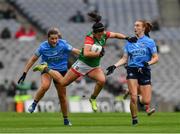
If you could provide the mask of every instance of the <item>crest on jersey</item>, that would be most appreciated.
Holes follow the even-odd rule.
[[[79,66],[77,66],[76,65],[75,70],[79,70]]]

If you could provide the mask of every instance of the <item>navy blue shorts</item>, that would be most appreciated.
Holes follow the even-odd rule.
[[[68,72],[66,71],[58,71],[62,76],[66,76],[64,75]]]
[[[127,67],[127,79],[137,79],[138,80],[138,84],[141,85],[150,85],[151,83],[151,73],[150,69],[146,68],[131,67]]]
[[[64,75],[68,72],[66,71],[58,71],[62,76],[66,76]],[[58,83],[57,81],[53,80],[53,81],[55,84]],[[56,69],[56,71],[57,71],[57,70]]]

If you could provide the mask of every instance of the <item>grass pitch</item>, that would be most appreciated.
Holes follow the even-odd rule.
[[[180,133],[180,113],[155,113],[153,116],[149,117],[144,113],[138,113],[139,120],[139,124],[136,126],[131,126],[131,122],[130,113],[70,113],[70,119],[73,125],[73,126],[69,127],[63,125],[63,119],[60,113],[35,113],[31,114],[27,113],[0,113],[0,133]]]

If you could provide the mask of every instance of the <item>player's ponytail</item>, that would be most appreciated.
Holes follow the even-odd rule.
[[[92,27],[93,31],[93,33],[103,32],[105,28],[103,24],[100,22],[102,18],[100,15],[94,12],[90,12],[89,14],[88,12],[88,16],[94,21],[95,21],[95,22]]]
[[[141,22],[142,22],[143,26],[144,28],[145,26],[145,29],[144,34],[149,37],[150,37],[149,32],[150,32],[152,28],[152,24],[149,22],[145,20],[137,20]]]
[[[98,14],[95,12],[89,12],[88,15],[91,19],[97,23],[101,21],[102,17]]]
[[[146,21],[145,24],[145,32],[144,32],[146,36],[150,37],[149,32],[150,32],[152,28],[152,24],[151,23]]]

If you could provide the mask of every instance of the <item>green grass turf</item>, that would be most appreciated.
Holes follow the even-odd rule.
[[[70,119],[73,125],[74,126],[68,127],[63,125],[63,120],[60,113],[35,113],[31,114],[27,113],[6,113],[0,113],[0,133],[148,133],[172,133],[172,132],[176,133],[180,132],[180,113],[155,113],[153,116],[149,117],[144,113],[139,113],[138,118],[139,116],[139,124],[136,126],[131,126],[131,122],[130,113],[70,113]]]

